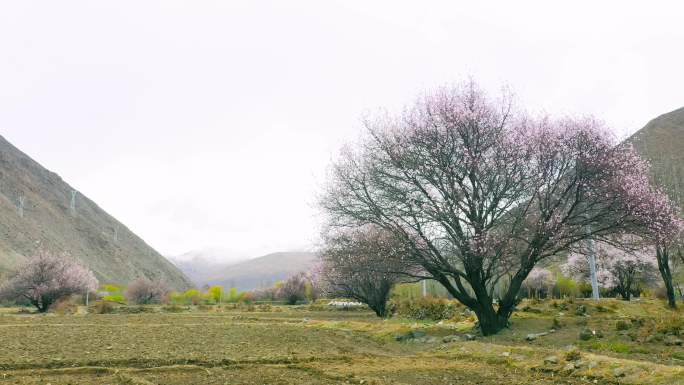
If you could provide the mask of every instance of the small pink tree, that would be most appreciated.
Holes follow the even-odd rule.
[[[652,249],[637,245],[624,244],[620,247],[606,243],[600,242],[595,247],[596,255],[597,279],[600,286],[618,294],[625,300],[629,300],[631,295],[640,293],[644,284],[649,284],[655,281],[657,270],[657,264]],[[561,267],[564,273],[579,281],[590,282],[590,270],[589,263],[586,253],[574,253],[569,256],[566,264]]]
[[[386,317],[388,314],[386,305],[391,291],[395,284],[407,280],[411,271],[406,264],[402,261],[409,251],[401,240],[396,238],[392,233],[374,225],[368,225],[350,230],[348,229],[327,233],[324,237],[325,243],[321,251],[322,267],[322,275],[328,295],[337,296],[354,299],[366,304],[375,312],[378,317]]]
[[[292,276],[282,283],[278,290],[278,297],[284,300],[289,305],[295,305],[297,302],[306,298],[307,277],[305,273],[299,273]]]
[[[126,298],[131,302],[137,304],[146,304],[159,303],[162,299],[170,290],[165,282],[161,280],[151,280],[145,277],[140,277],[128,286],[125,293]]]
[[[530,273],[523,283],[522,288],[528,292],[528,296],[538,298],[549,293],[555,282],[556,281],[555,276],[552,272],[547,269],[535,267]]]
[[[90,291],[95,291],[98,286],[98,281],[90,270],[66,254],[53,254],[45,250],[40,250],[36,256],[28,261],[0,288],[0,292],[5,297],[15,299],[24,299],[37,308],[39,312],[46,312],[52,304],[61,299],[74,294],[84,294]]]

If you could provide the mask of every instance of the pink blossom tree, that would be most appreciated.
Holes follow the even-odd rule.
[[[667,293],[668,306],[676,309],[675,293],[673,279],[673,266],[676,257],[674,253],[682,247],[684,235],[684,222],[681,217],[680,210],[669,198],[662,188],[655,187],[649,183],[648,173],[649,165],[642,160],[634,166],[640,168],[632,172],[624,172],[616,181],[630,186],[623,189],[624,199],[628,202],[627,211],[633,216],[639,219],[643,226],[640,233],[653,248],[657,265]]]
[[[668,213],[658,211],[660,203],[653,202],[654,196],[639,197],[642,191],[651,189],[647,178],[648,166],[629,146],[619,145],[600,123],[592,119],[570,119],[533,118],[514,108],[509,95],[494,100],[472,83],[439,90],[422,98],[400,116],[386,116],[365,121],[368,134],[355,146],[347,146],[331,168],[329,182],[320,204],[334,226],[357,226],[373,223],[391,232],[411,246],[410,263],[421,267],[431,279],[438,281],[457,299],[476,313],[483,335],[494,334],[506,326],[518,300],[517,295],[524,280],[537,264],[553,255],[572,250],[589,238],[600,239],[619,234],[643,231],[646,224],[656,227],[672,219]]]
[[[374,225],[368,225],[357,228],[332,232],[325,235],[325,244],[320,252],[322,261],[322,278],[328,295],[353,299],[366,304],[375,312],[378,317],[384,317],[388,315],[386,305],[394,285],[402,281],[407,281],[407,276],[410,271],[407,265],[401,261],[409,252],[405,245],[390,232]]]
[[[307,274],[303,272],[294,275],[285,280],[278,289],[277,296],[289,305],[295,305],[297,302],[306,298]]]
[[[536,267],[531,270],[531,271],[525,280],[523,281],[522,288],[527,291],[529,297],[540,297],[548,294],[556,281],[555,275],[547,269]]]
[[[633,244],[618,243],[620,246],[607,243],[598,243],[595,247],[596,256],[597,278],[600,286],[619,295],[625,300],[629,300],[631,295],[640,293],[644,285],[654,283],[657,276],[657,264],[653,249],[629,242]],[[567,263],[561,266],[563,273],[579,281],[590,282],[590,268],[586,253],[576,252],[569,255]]]
[[[0,288],[3,297],[18,299],[24,299],[37,308],[39,312],[46,312],[56,301],[74,294],[84,294],[97,289],[98,281],[90,270],[66,254],[54,254],[44,250],[40,250],[35,257],[28,260],[23,266],[19,267],[18,272],[10,277]]]
[[[168,285],[163,280],[151,280],[146,277],[140,277],[131,283],[127,288],[125,292],[125,296],[127,300],[135,304],[152,304],[161,302],[164,296],[170,292]]]

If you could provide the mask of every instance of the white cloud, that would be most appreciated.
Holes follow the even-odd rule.
[[[396,109],[426,89],[472,76],[494,92],[504,83],[511,85],[527,109],[555,113],[594,113],[621,133],[634,131],[656,115],[682,106],[684,29],[680,28],[681,7],[677,3],[587,2],[492,2],[310,1],[278,2],[169,1],[67,2],[5,2],[0,9],[0,133],[49,168],[56,171],[164,253],[179,254],[191,248],[219,247],[249,256],[306,245],[316,238],[315,198],[327,164],[342,143],[358,136],[360,114],[382,107]]]

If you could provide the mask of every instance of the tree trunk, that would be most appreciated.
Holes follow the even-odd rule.
[[[381,303],[378,303],[370,304],[370,306],[374,311],[378,317],[382,318],[386,318],[387,317],[387,313],[386,304],[385,302]]]
[[[673,309],[676,309],[675,293],[672,281],[671,279],[665,281],[665,285],[667,296],[668,306]]]
[[[493,306],[484,306],[479,309],[475,311],[481,331],[484,336],[494,335],[503,329],[508,326],[508,317],[505,317],[499,314],[494,310]]]
[[[656,252],[658,267],[666,289],[668,305],[670,308],[675,309],[676,307],[675,295],[673,283],[672,275],[669,264],[669,251],[667,246],[656,245]]]

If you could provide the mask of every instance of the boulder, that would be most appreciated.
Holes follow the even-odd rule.
[[[459,342],[462,340],[461,336],[457,335],[450,335],[442,338],[442,340],[444,343],[448,343]]]
[[[684,341],[683,340],[673,336],[667,336],[664,340],[664,344],[667,346],[682,346],[684,343]]]
[[[528,341],[533,341],[540,337],[544,336],[550,333],[546,332],[543,332],[541,333],[533,333],[529,334],[524,338]]]
[[[547,364],[556,364],[560,361],[559,360],[557,356],[551,355],[553,356],[549,356],[545,358],[544,359],[544,363]]]
[[[594,333],[589,329],[587,328],[585,328],[581,330],[579,334],[579,339],[583,341],[586,341],[591,339],[594,337]]]

